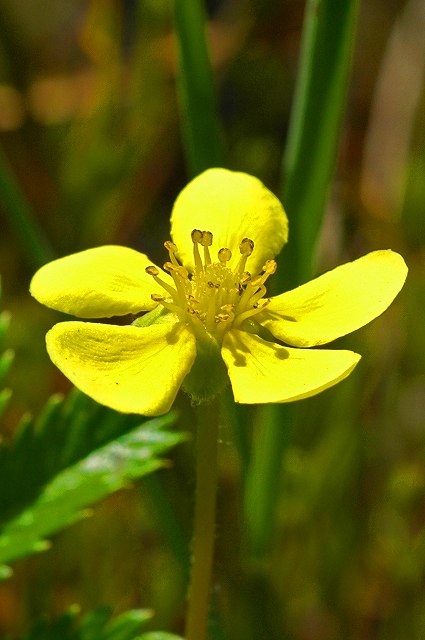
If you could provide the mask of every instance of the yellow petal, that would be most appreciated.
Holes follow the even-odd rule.
[[[257,274],[266,260],[275,257],[280,251],[287,239],[288,231],[287,217],[280,202],[258,179],[247,174],[217,168],[206,171],[190,182],[181,192],[176,200],[171,217],[171,235],[179,250],[179,255],[183,263],[189,268],[193,268],[193,245],[190,233],[195,229],[213,232],[212,257],[214,262],[217,258],[217,252],[222,248],[229,248],[234,255],[229,265],[234,266],[240,257],[239,246],[242,239],[246,237],[254,241],[254,250],[247,263],[247,270]]]
[[[264,403],[280,403],[298,400],[314,395],[334,385],[349,375],[360,359],[359,355],[351,351],[314,349],[309,350],[283,347],[264,340],[257,336],[243,331],[231,330],[226,334],[222,348],[222,355],[227,367],[236,402],[251,404]]]
[[[293,290],[272,298],[266,310],[257,319],[277,338],[292,345],[304,347],[324,344],[358,329],[380,315],[391,303],[402,287],[407,275],[407,268],[402,256],[389,250],[382,250],[370,253],[353,262],[345,264]]]
[[[59,323],[50,330],[46,337],[47,349],[53,362],[75,386],[98,402],[118,411],[126,413],[137,413],[147,415],[161,415],[170,409],[183,380],[191,367],[196,354],[195,338],[186,326],[180,323],[165,323],[142,328],[131,326],[120,326],[75,321]]]
[[[40,302],[54,309],[83,318],[100,318],[152,310],[157,304],[151,300],[151,293],[163,294],[164,290],[144,270],[152,263],[147,256],[132,249],[119,246],[103,246],[83,251],[51,262],[40,268],[33,277],[30,287],[31,294]],[[172,282],[167,274],[160,273],[167,282]]]

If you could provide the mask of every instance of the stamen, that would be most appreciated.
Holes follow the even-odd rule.
[[[250,281],[250,285],[251,287],[256,288],[260,287],[263,283],[263,276],[257,276],[257,277],[253,279]]]
[[[263,296],[267,292],[262,282],[262,277],[258,276],[249,282],[246,287],[243,291],[239,302],[238,309],[239,313],[243,313],[247,309],[252,307],[253,303]]]
[[[169,261],[163,264],[163,269],[171,274],[179,296],[179,302],[184,308],[186,299],[186,291],[184,285],[184,281],[187,276],[187,270],[182,266],[177,263],[177,267]]]
[[[178,295],[176,290],[163,280],[159,276],[159,271],[154,265],[146,267],[145,272],[153,277],[154,280],[170,294],[176,304],[177,303]]]
[[[251,297],[250,302],[253,306],[266,294],[266,287],[263,285],[262,285],[255,294]]]
[[[203,235],[202,231],[194,229],[191,234],[192,241],[194,245],[193,250],[194,253],[195,271],[199,272],[203,270],[202,262],[199,251],[198,244],[201,243]]]
[[[176,258],[175,254],[176,254],[178,250],[176,245],[171,241],[165,241],[164,244],[165,249],[168,251],[170,259],[173,265],[178,266],[179,266],[179,264]]]
[[[211,232],[209,231],[203,231],[202,236],[201,244],[204,248],[204,261],[205,265],[209,265],[212,263],[209,250],[208,247],[212,245],[213,240],[213,236]]]
[[[255,278],[251,283],[252,285],[256,286],[260,286],[264,284],[268,277],[276,272],[277,266],[276,261],[272,260],[268,260],[263,267],[263,273]]]
[[[167,300],[162,296],[155,294],[151,294],[151,299],[156,302],[162,305],[166,309],[174,313],[183,321],[185,321],[186,317],[185,311],[182,307]]]
[[[245,267],[247,259],[252,253],[254,248],[254,242],[248,238],[244,238],[241,242],[239,247],[241,255],[238,265],[237,270],[241,275],[245,271]]]
[[[263,299],[258,301],[253,307],[244,312],[237,315],[233,326],[236,328],[240,327],[245,320],[250,317],[259,313],[270,303],[270,299]]]

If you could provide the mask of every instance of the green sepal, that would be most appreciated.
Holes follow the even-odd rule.
[[[132,323],[134,326],[141,327],[145,327],[150,326],[153,324],[158,324],[162,323],[175,321],[175,315],[164,308],[160,304],[152,310],[135,319]]]
[[[267,341],[276,343],[277,341],[273,335],[268,329],[252,318],[247,318],[242,324],[240,328],[242,330],[252,334],[257,335],[261,338]]]

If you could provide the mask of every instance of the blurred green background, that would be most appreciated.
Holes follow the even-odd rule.
[[[231,429],[223,426],[220,448],[221,462],[214,593],[223,628],[230,640],[292,639],[297,640],[393,640],[425,638],[425,91],[425,10],[423,0],[366,0],[361,3],[353,67],[335,177],[332,183],[316,257],[320,272],[375,249],[393,248],[403,254],[410,270],[404,290],[383,317],[339,343],[364,355],[354,374],[341,385],[299,405],[295,425],[287,436],[282,477],[276,479],[275,493],[279,495],[277,521],[267,555],[251,558],[244,535],[242,466]],[[31,276],[43,260],[39,247],[56,256],[107,243],[125,244],[147,253],[157,262],[163,260],[162,242],[169,238],[169,216],[174,199],[187,180],[176,91],[176,52],[171,1],[165,0],[0,0],[0,269],[3,292],[2,306],[13,314],[8,343],[17,356],[8,380],[14,396],[1,428],[3,437],[9,439],[24,412],[38,412],[52,392],[69,390],[69,383],[56,371],[45,352],[44,334],[60,316],[38,305],[27,293]],[[21,633],[39,614],[56,615],[77,601],[83,611],[107,603],[117,613],[133,607],[152,607],[156,612],[155,627],[181,633],[185,602],[186,571],[180,560],[190,535],[193,490],[192,451],[189,444],[175,450],[172,466],[158,475],[175,508],[177,533],[167,537],[158,495],[148,480],[99,504],[93,516],[55,537],[51,551],[16,565],[14,578],[0,585],[0,635]],[[227,167],[255,174],[277,193],[296,76],[304,3],[298,0],[212,0],[208,2],[209,34]],[[40,239],[36,246],[13,211],[3,177],[11,172],[16,178]],[[251,411],[245,414],[247,447],[255,447],[258,430]],[[188,430],[189,403],[180,397],[181,430]],[[282,269],[291,270],[283,253]]]

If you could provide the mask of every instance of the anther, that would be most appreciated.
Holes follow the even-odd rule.
[[[164,301],[165,301],[165,297],[159,294],[154,293],[152,294],[151,295],[151,299],[156,302],[160,303]]]
[[[249,256],[252,254],[254,247],[254,243],[251,239],[247,238],[244,238],[241,242],[239,247],[240,251],[241,254],[245,256]]]
[[[218,252],[218,257],[220,262],[223,263],[227,262],[231,259],[232,255],[231,251],[227,248],[221,248]]]
[[[168,240],[164,242],[164,246],[167,251],[171,253],[176,253],[177,251],[177,246],[171,241]]]
[[[191,238],[193,242],[193,250],[195,266],[195,271],[199,273],[202,272],[203,268],[202,262],[199,251],[198,244],[201,243],[203,236],[203,232],[195,228],[191,233]]]
[[[163,269],[168,272],[170,273],[175,271],[177,270],[175,266],[175,265],[168,261],[163,264]]]
[[[158,276],[159,275],[159,271],[156,267],[152,265],[145,268],[145,272],[150,275],[154,276]]]
[[[203,246],[204,250],[204,265],[206,266],[211,264],[211,257],[209,251],[209,246],[211,246],[213,241],[213,234],[209,231],[204,231],[202,232],[202,236],[201,245]]]
[[[277,269],[277,264],[275,260],[267,260],[262,269],[263,273],[268,274],[266,275],[271,275],[275,273]]]
[[[252,309],[260,310],[266,306],[270,303],[270,299],[262,299],[260,300],[254,304],[253,305]]]
[[[202,241],[203,236],[203,232],[199,230],[195,229],[191,232],[191,237],[194,244],[201,243]]]
[[[202,235],[201,245],[205,247],[210,246],[212,245],[213,239],[213,234],[209,231],[204,231],[203,230]]]

